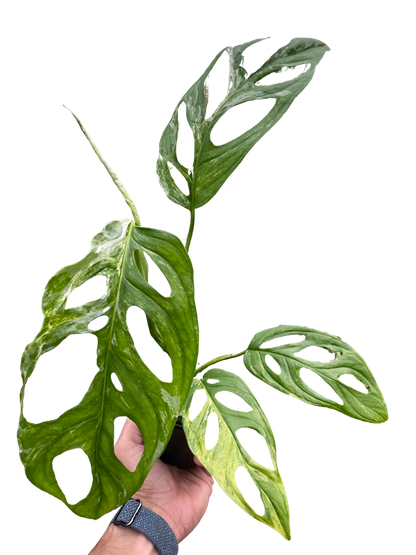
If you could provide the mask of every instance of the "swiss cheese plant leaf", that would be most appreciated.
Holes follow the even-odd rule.
[[[283,484],[277,468],[275,443],[272,431],[266,417],[252,393],[242,379],[232,373],[217,369],[210,369],[203,378],[194,380],[183,410],[183,424],[189,446],[192,451],[214,477],[226,494],[251,516],[280,532],[285,538],[290,539],[289,515],[288,505]],[[240,428],[251,428],[263,436],[268,446],[273,466],[273,470],[256,462],[244,448],[238,438],[237,433]],[[257,514],[249,505],[236,484],[235,475],[240,465],[247,470],[258,489],[265,508],[264,515]],[[232,409],[221,403],[216,397],[217,393],[226,391],[237,395],[252,408],[247,413]],[[211,449],[207,450],[205,440],[208,418],[213,412],[217,415],[219,423],[219,436],[217,444]],[[191,421],[188,416],[194,393],[201,389],[206,392],[207,399],[199,415]]]
[[[43,298],[44,323],[40,332],[24,352],[22,362],[21,414],[18,435],[22,461],[28,477],[36,486],[62,500],[79,516],[97,518],[119,506],[138,490],[153,464],[163,451],[189,390],[194,373],[198,348],[198,325],[194,302],[193,271],[189,258],[179,239],[163,231],[138,227],[127,221],[110,222],[92,241],[91,250],[83,260],[59,271],[48,283]],[[97,338],[97,373],[80,403],[53,420],[39,423],[28,422],[24,415],[24,390],[40,356],[55,348],[71,334],[93,333]],[[126,315],[129,308],[135,306],[141,308],[157,329],[171,359],[173,374],[172,382],[162,382],[142,360],[127,326]],[[52,463],[55,457],[73,448],[81,448],[89,458],[93,479],[90,493],[78,503],[69,505],[55,478]],[[129,472],[114,454],[114,419],[125,415],[137,424],[143,436],[145,446],[144,453],[135,472]],[[107,279],[107,291],[104,297],[73,308],[66,309],[67,298],[73,290],[91,278],[103,274]],[[164,297],[148,283],[146,263],[143,252],[147,254],[163,272],[171,287],[171,296]],[[97,331],[91,331],[88,324],[103,315],[109,317],[106,325]],[[122,391],[117,390],[110,379],[114,372],[122,385]]]
[[[339,338],[310,328],[295,326],[279,326],[261,332],[255,335],[244,356],[244,362],[248,370],[257,377],[278,390],[311,404],[334,409],[354,418],[373,423],[385,422],[388,418],[387,408],[382,395],[373,376],[362,357],[350,346]],[[318,393],[306,384],[300,375],[302,367],[311,370],[332,388],[341,400],[336,402]],[[334,359],[328,362],[315,362],[302,357],[302,351],[309,347],[318,347],[334,355]],[[342,381],[344,375],[351,376],[363,384],[368,392],[362,392]],[[271,346],[269,342],[292,335],[303,336],[303,340],[293,342],[290,338],[280,346]],[[266,359],[268,355],[277,363],[276,367]]]
[[[259,40],[221,50],[205,71],[180,100],[161,138],[159,148],[160,154],[157,164],[157,171],[160,183],[169,198],[176,203],[191,210],[203,206],[214,196],[250,150],[277,122],[284,114],[295,99],[311,81],[316,67],[329,47],[320,41],[307,38],[297,38],[277,51],[254,73],[248,75],[242,65],[244,50]],[[261,99],[275,99],[274,105],[266,116],[252,128],[238,137],[222,145],[214,145],[210,138],[213,128],[227,111],[243,103]],[[210,118],[206,118],[206,112],[208,93],[206,82],[210,72],[226,50],[230,59],[229,87],[227,96],[220,104]],[[186,106],[187,122],[192,130],[194,138],[194,161],[193,168],[187,168],[178,161],[176,150],[179,130],[178,119],[178,111],[183,102]],[[262,84],[262,80],[270,74],[280,72],[285,68],[293,68],[300,65],[306,65],[307,69],[298,76],[286,82],[274,84]],[[170,170],[169,164],[175,167],[187,181],[190,193],[186,196],[176,185]]]

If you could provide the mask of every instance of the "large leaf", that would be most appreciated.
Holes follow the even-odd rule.
[[[194,302],[193,271],[190,260],[179,239],[167,232],[137,227],[126,221],[107,224],[103,231],[93,238],[91,251],[83,260],[58,272],[48,283],[43,298],[43,310],[45,317],[42,329],[33,342],[27,346],[22,358],[22,375],[24,383],[21,394],[22,410],[18,434],[22,460],[28,477],[35,485],[62,500],[78,515],[95,519],[124,503],[141,485],[151,467],[163,451],[189,390],[194,372],[198,348],[198,326]],[[34,424],[24,418],[24,389],[41,355],[55,348],[70,334],[93,333],[97,338],[97,373],[82,401],[55,420]],[[172,361],[173,379],[171,383],[161,382],[144,363],[136,350],[126,322],[126,313],[130,306],[140,306],[157,329]],[[74,448],[82,448],[90,460],[93,479],[91,490],[86,498],[74,505],[69,505],[56,481],[51,462],[57,455]],[[143,436],[145,445],[144,453],[135,472],[129,472],[114,454],[114,419],[120,416],[127,416],[137,424]],[[70,292],[97,274],[107,276],[108,291],[104,297],[75,308],[66,309],[65,305]],[[143,253],[147,253],[159,267],[169,282],[172,291],[170,297],[163,297],[147,281],[147,270]],[[90,331],[88,323],[105,314],[108,318],[106,325],[98,331]],[[122,392],[113,386],[110,375],[114,372],[122,384]]]
[[[285,538],[290,539],[289,512],[284,487],[277,468],[275,443],[272,431],[266,417],[252,393],[244,382],[238,376],[220,369],[211,369],[200,379],[195,379],[193,383],[183,410],[183,424],[189,446],[192,451],[214,477],[226,494],[251,516],[280,532]],[[263,436],[269,449],[274,469],[267,468],[256,462],[243,447],[235,433],[241,428],[251,428]],[[250,506],[241,493],[236,483],[235,476],[236,470],[241,466],[246,468],[259,490],[265,509],[264,515],[257,514]],[[224,405],[216,397],[216,393],[225,391],[231,392],[243,399],[253,410],[246,412],[236,411]],[[219,427],[219,436],[217,444],[208,451],[205,446],[205,437],[208,418],[211,413],[218,415]],[[206,390],[207,398],[204,407],[196,418],[190,422],[189,411],[194,393],[200,389]]]
[[[191,210],[203,206],[213,197],[250,150],[264,134],[272,128],[288,109],[295,98],[299,95],[312,79],[315,68],[329,48],[321,41],[305,38],[297,38],[273,54],[259,69],[249,76],[242,65],[244,50],[259,40],[221,50],[202,75],[180,100],[169,123],[163,133],[159,145],[160,154],[157,164],[157,171],[160,183],[169,198],[176,203]],[[276,103],[266,116],[252,128],[235,139],[219,146],[213,144],[210,137],[213,128],[223,115],[232,108],[247,101],[274,98]],[[206,81],[211,71],[220,57],[226,50],[229,54],[230,62],[229,87],[228,94],[210,118],[205,118],[208,95]],[[187,120],[193,132],[195,144],[193,171],[183,166],[178,159],[176,151],[179,130],[178,111],[183,102],[186,106]],[[310,67],[297,77],[287,82],[262,86],[261,80],[272,73],[276,73],[287,67],[293,68],[307,63]],[[185,195],[176,185],[169,168],[170,163],[187,179],[190,195]]]
[[[331,408],[357,419],[374,423],[384,422],[388,419],[387,408],[382,395],[373,376],[362,357],[346,343],[337,337],[305,327],[293,326],[279,326],[261,332],[255,335],[244,356],[244,362],[248,370],[261,380],[282,392],[314,405]],[[342,401],[338,403],[316,392],[303,381],[300,375],[301,368],[306,368],[314,372],[332,388]],[[334,360],[327,362],[315,362],[302,358],[302,351],[308,347],[319,347],[333,354]],[[302,335],[306,339],[289,343],[276,347],[271,347],[263,344],[272,340],[292,335]],[[367,393],[361,392],[339,380],[342,375],[351,375],[365,386]],[[268,354],[279,364],[281,372],[277,373],[267,363],[266,358]]]

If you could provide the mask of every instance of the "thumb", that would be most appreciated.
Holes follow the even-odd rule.
[[[195,463],[195,464],[203,469],[206,474],[212,478],[212,476],[209,472],[203,465],[195,455],[193,459]]]

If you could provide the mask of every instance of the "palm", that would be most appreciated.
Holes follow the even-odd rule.
[[[196,526],[205,513],[212,490],[213,480],[209,473],[200,465],[199,460],[194,459],[198,466],[190,469],[180,469],[166,464],[159,460],[155,463],[141,488],[135,496],[141,499],[143,505],[163,517],[171,527],[177,538],[178,542],[185,538]],[[132,421],[127,420],[119,439],[115,447],[115,452],[117,456],[130,471],[135,469],[144,449],[143,439],[136,425]]]

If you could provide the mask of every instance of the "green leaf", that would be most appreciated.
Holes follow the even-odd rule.
[[[160,183],[169,198],[174,202],[190,210],[201,207],[214,197],[226,180],[261,137],[275,125],[288,109],[295,98],[299,95],[312,79],[316,67],[329,47],[320,41],[306,38],[296,38],[273,54],[259,69],[249,76],[242,65],[244,50],[261,39],[255,40],[238,46],[225,48],[220,51],[202,75],[180,100],[161,138],[159,147],[160,155],[157,164],[157,171]],[[275,104],[268,114],[256,125],[235,139],[219,146],[214,145],[210,138],[214,126],[227,111],[244,102],[269,98],[275,99]],[[211,71],[220,57],[226,50],[230,58],[229,90],[226,97],[210,118],[205,118],[208,95],[206,81]],[[179,127],[178,122],[178,110],[183,102],[186,106],[187,121],[193,132],[195,144],[193,171],[181,164],[177,157],[176,151]],[[277,73],[286,67],[292,68],[304,64],[311,64],[306,71],[292,80],[280,84],[263,85],[259,82],[270,73]],[[168,165],[173,165],[187,180],[190,192],[186,195],[176,186]]]
[[[337,337],[305,327],[293,326],[279,326],[261,332],[255,335],[248,348],[244,357],[244,362],[248,370],[261,380],[282,392],[314,405],[331,408],[357,419],[374,423],[385,422],[388,418],[387,408],[382,395],[373,376],[362,357],[346,343]],[[319,394],[309,387],[300,377],[300,371],[304,367],[314,372],[328,384],[341,399],[343,403],[338,403]],[[303,359],[301,351],[312,346],[321,348],[334,354],[334,360],[324,363],[311,361]],[[289,343],[276,347],[268,347],[263,343],[290,335],[303,335],[305,340],[293,343]],[[367,393],[363,393],[343,383],[339,378],[348,374],[360,381],[367,388]],[[265,361],[268,354],[279,364],[281,371],[280,375],[272,370]]]
[[[277,468],[276,459],[276,447],[272,431],[266,417],[249,388],[238,376],[220,369],[210,369],[203,378],[194,380],[183,410],[183,424],[188,443],[192,451],[214,477],[227,495],[248,514],[278,531],[286,538],[290,540],[289,512],[287,500],[283,484]],[[240,428],[251,428],[263,436],[269,449],[274,468],[272,471],[253,460],[241,444],[236,434]],[[241,466],[246,468],[257,487],[265,507],[265,514],[260,516],[251,508],[241,493],[235,481],[235,472]],[[216,394],[223,391],[231,392],[242,398],[253,410],[244,412],[231,409],[224,405],[216,398]],[[218,415],[219,427],[219,438],[216,445],[208,451],[205,446],[205,436],[208,418],[211,413]],[[189,420],[189,411],[194,393],[201,389],[205,390],[207,397],[206,403],[198,416],[193,421]],[[209,380],[218,380],[218,383],[209,383]]]
[[[198,322],[194,303],[193,270],[190,260],[179,239],[163,231],[137,227],[127,221],[110,222],[92,241],[91,250],[83,260],[59,271],[47,284],[42,305],[45,318],[42,329],[33,342],[27,346],[22,358],[21,414],[18,433],[21,456],[28,477],[36,486],[62,500],[76,514],[90,518],[97,518],[119,506],[139,489],[151,467],[163,451],[188,393],[195,369],[198,346]],[[28,422],[24,416],[24,390],[40,356],[56,347],[71,334],[93,333],[97,338],[97,373],[81,402],[54,420],[36,424]],[[171,359],[173,374],[172,383],[161,382],[144,363],[136,350],[126,322],[126,313],[130,306],[139,306],[156,327]],[[55,478],[51,462],[57,455],[74,448],[82,448],[90,460],[93,480],[89,495],[77,504],[69,505]],[[135,472],[129,472],[114,454],[114,419],[125,415],[137,424],[144,438],[145,451]],[[70,292],[97,274],[106,276],[108,290],[103,298],[66,310],[65,305]],[[163,297],[147,281],[147,268],[143,253],[147,253],[163,272],[171,287],[171,296]],[[90,331],[88,324],[104,314],[109,317],[106,325],[98,331]],[[112,385],[111,375],[114,371],[124,388],[120,392]]]

